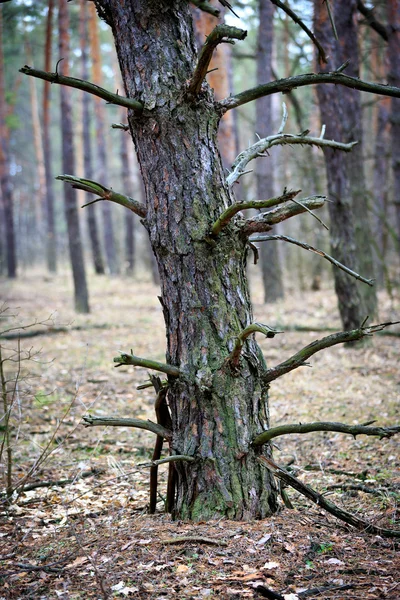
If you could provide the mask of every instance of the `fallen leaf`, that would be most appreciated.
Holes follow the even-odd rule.
[[[79,556],[71,563],[67,564],[65,568],[67,569],[71,569],[82,565],[87,563],[90,560],[85,556]]]
[[[261,569],[264,570],[270,570],[275,569],[280,567],[280,564],[276,562],[272,561],[265,563]]]
[[[188,572],[190,568],[187,566],[183,564],[180,564],[176,569],[176,573],[179,574],[187,573]]]

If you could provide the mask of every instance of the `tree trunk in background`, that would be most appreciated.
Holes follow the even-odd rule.
[[[91,119],[92,97],[88,94],[82,94],[82,113],[83,119],[82,130],[84,161],[84,169],[85,177],[94,180],[91,138]],[[91,204],[84,209],[87,213],[87,220],[93,263],[96,274],[104,274],[105,270],[98,230],[96,215],[97,211],[97,205]],[[80,0],[80,18],[79,22],[80,36],[80,43],[82,67],[82,79],[86,80],[90,79],[89,74],[89,62],[87,49],[89,44],[88,37],[88,12],[86,0]],[[92,202],[93,198],[92,194],[86,194],[87,202]]]
[[[76,200],[76,190],[70,186],[64,186],[64,193],[65,211],[67,224],[70,256],[74,284],[75,306],[76,311],[82,313],[89,313],[88,295],[79,221]],[[74,157],[71,94],[71,89],[61,85],[61,97],[62,151],[62,167],[65,174],[74,173],[75,162]],[[64,75],[69,75],[69,24],[67,4],[67,0],[59,0],[59,53],[62,60],[58,66],[59,72]]]
[[[55,273],[57,270],[57,249],[54,210],[54,191],[51,158],[50,114],[50,97],[51,83],[45,80],[43,91],[43,149],[45,173],[46,204],[46,251],[47,267],[50,273]],[[49,0],[46,28],[44,71],[51,71],[52,37],[53,22],[54,0]]]
[[[384,286],[386,267],[385,261],[386,257],[388,236],[387,234],[388,206],[388,198],[390,174],[389,163],[390,135],[390,98],[380,99],[377,111],[375,131],[374,164],[374,193],[373,198],[374,232],[374,237],[376,245],[376,269],[377,283],[380,287]]]
[[[269,0],[259,0],[259,24],[257,48],[257,84],[265,83],[272,80],[273,17],[274,7]],[[261,263],[265,302],[275,302],[284,296],[281,262],[279,258],[279,249],[277,243],[263,243],[260,249]],[[255,166],[257,187],[257,199],[267,199],[274,196],[272,157],[258,159]],[[262,138],[273,134],[272,125],[272,96],[267,96],[256,100],[256,132]]]
[[[400,246],[400,98],[392,98],[390,119],[391,123],[391,145],[392,159],[393,181],[394,203],[396,213],[397,233]],[[389,28],[389,37],[388,50],[390,66],[390,70],[388,78],[388,84],[393,85],[400,86],[400,4],[399,0],[388,0]]]
[[[124,215],[125,235],[125,249],[126,271],[127,275],[133,275],[135,260],[135,229],[136,217],[132,211],[127,210]],[[129,154],[128,145],[131,141],[126,132],[120,131],[120,146],[121,174],[122,188],[125,194],[132,195],[132,170],[129,158]],[[123,108],[124,120],[127,111]]]
[[[193,36],[189,3],[185,0],[150,2],[146,0],[95,0],[112,28],[127,96],[138,99],[151,109],[151,117],[129,114],[129,125],[135,144],[146,190],[147,214],[145,221],[158,264],[161,282],[161,296],[167,332],[167,362],[180,368],[181,377],[170,378],[167,395],[172,421],[171,453],[192,455],[195,462],[174,462],[177,481],[174,516],[185,519],[204,520],[220,516],[236,519],[264,518],[276,509],[276,492],[271,474],[259,465],[256,455],[269,449],[258,450],[250,445],[255,433],[268,427],[267,387],[264,382],[265,365],[261,351],[253,339],[248,338],[237,374],[225,365],[236,336],[253,320],[245,269],[246,243],[234,226],[211,248],[205,241],[211,226],[225,206],[234,202],[225,183],[225,176],[217,146],[218,119],[209,86],[203,85],[200,102],[191,105],[183,93],[194,69],[197,51]]]
[[[369,278],[374,278],[374,263],[370,218],[370,212],[368,206],[368,194],[364,169],[361,95],[360,91],[344,87],[340,89],[345,104],[343,112],[344,117],[343,128],[344,142],[358,141],[358,143],[346,157],[353,213],[358,266],[361,274]],[[357,0],[336,0],[335,13],[336,26],[340,35],[341,56],[340,61],[341,65],[349,58],[350,63],[345,72],[348,76],[359,77],[359,61],[357,12]],[[357,283],[366,311],[371,320],[377,316],[377,301],[376,288],[360,283]]]
[[[328,206],[330,217],[330,233],[331,253],[336,259],[355,271],[358,271],[355,236],[351,199],[350,184],[347,171],[347,154],[326,147],[324,152],[327,176],[329,201]],[[339,269],[334,269],[335,290],[337,295],[340,314],[344,329],[353,329],[359,327],[367,315],[356,281]],[[326,126],[326,138],[344,141],[343,123],[345,122],[345,101],[340,86],[322,85],[316,87],[322,121]],[[331,25],[326,7],[320,0],[314,0],[315,33],[329,57],[328,65],[320,66],[315,70],[330,71],[341,66],[339,45],[334,38]],[[339,5],[335,1],[335,9]],[[362,275],[369,277],[368,273]]]
[[[4,215],[6,239],[7,261],[7,274],[9,278],[15,278],[17,274],[16,240],[13,208],[13,197],[11,180],[10,175],[9,148],[9,132],[6,123],[5,75],[4,71],[5,67],[3,51],[3,33],[2,8],[0,5],[0,184]]]
[[[104,102],[99,98],[94,96],[96,132],[97,159],[96,180],[107,185],[111,184],[107,181],[108,173],[107,146],[105,130],[105,121]],[[103,227],[104,235],[104,245],[108,268],[111,275],[118,274],[119,270],[116,248],[111,206],[110,202],[102,202]],[[97,85],[102,86],[100,46],[99,32],[96,11],[94,6],[91,2],[88,6],[89,12],[89,27],[91,48],[92,68],[92,81]]]

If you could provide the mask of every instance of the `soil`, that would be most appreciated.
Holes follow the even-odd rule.
[[[151,387],[136,389],[150,378],[145,369],[129,367],[113,368],[112,358],[122,350],[161,361],[165,361],[165,334],[157,287],[140,279],[91,277],[91,315],[76,315],[73,310],[70,277],[66,272],[51,278],[42,272],[32,272],[11,283],[0,279],[2,309],[0,330],[23,324],[22,335],[36,331],[40,336],[0,340],[4,357],[11,352],[25,360],[4,363],[7,377],[13,378],[20,366],[20,377],[12,408],[11,428],[13,457],[12,480],[41,485],[14,497],[11,506],[0,496],[0,599],[37,598],[43,599],[114,598],[162,599],[249,598],[400,599],[398,540],[360,532],[329,515],[290,488],[285,489],[295,509],[290,510],[282,503],[279,513],[263,521],[235,522],[224,520],[195,523],[173,521],[164,511],[166,466],[159,467],[160,493],[156,514],[148,515],[148,466],[153,450],[154,434],[131,428],[84,427],[81,420],[85,414],[154,419],[154,392]],[[272,383],[270,393],[271,425],[317,421],[336,421],[351,424],[375,421],[378,426],[399,425],[400,356],[400,330],[397,324],[385,335],[376,335],[365,344],[332,347],[312,357],[310,367],[302,367]],[[400,530],[399,444],[396,436],[386,439],[327,432],[287,435],[274,439],[274,460],[342,508],[380,527]],[[264,305],[258,283],[253,283],[254,320],[285,330],[284,334],[260,341],[269,366],[280,363],[310,342],[340,328],[335,297],[330,287],[319,291],[290,292],[278,305]],[[400,299],[381,293],[379,322],[399,320]],[[2,448],[1,469],[5,470],[5,452]]]

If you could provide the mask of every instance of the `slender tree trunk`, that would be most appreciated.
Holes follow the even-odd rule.
[[[45,180],[46,198],[45,202],[46,210],[46,251],[47,267],[50,273],[55,273],[57,270],[57,246],[54,210],[54,194],[53,179],[51,159],[52,154],[50,130],[50,103],[51,83],[45,81],[43,92],[43,150],[45,173]],[[52,40],[54,0],[49,0],[46,28],[45,54],[44,67],[45,71],[51,71]]]
[[[350,185],[347,169],[347,155],[326,147],[324,152],[327,176],[329,201],[331,251],[334,258],[343,263],[353,270],[358,271],[355,235],[353,220]],[[335,286],[342,323],[345,329],[358,328],[368,314],[365,307],[356,282],[342,271],[334,269]],[[322,121],[326,126],[326,137],[340,141],[344,141],[343,123],[345,122],[345,100],[338,86],[320,86],[316,87]],[[340,66],[340,51],[338,43],[334,38],[326,6],[318,0],[315,0],[315,32],[329,57],[329,64],[319,69],[325,71],[331,71]],[[335,9],[339,5],[335,2]]]
[[[135,261],[135,229],[136,219],[134,213],[130,211],[125,211],[124,219],[125,233],[126,272],[130,275],[133,275]],[[128,147],[129,141],[127,133],[121,131],[120,144],[121,174],[121,179],[125,193],[131,196],[132,180],[132,171],[129,159],[129,152]]]
[[[89,179],[94,179],[94,175],[92,155],[91,133],[91,117],[92,97],[88,94],[83,94],[82,99],[82,114],[83,118],[82,129],[85,176]],[[85,208],[90,239],[91,249],[94,268],[97,274],[104,274],[105,270],[100,241],[96,216],[96,205],[91,204]],[[79,24],[80,34],[80,43],[82,66],[82,78],[87,81],[89,78],[88,40],[88,12],[86,0],[80,0],[80,20]],[[93,198],[91,194],[86,194],[87,202],[91,202]]]
[[[76,199],[76,190],[70,186],[65,186],[64,191],[65,212],[67,224],[71,265],[73,275],[76,311],[82,313],[89,313],[88,294],[79,222]],[[72,111],[70,93],[70,89],[62,86],[60,92],[61,96],[62,160],[63,172],[69,174],[74,172],[74,157]],[[59,42],[60,58],[64,58],[58,65],[60,74],[69,75],[68,63],[69,59],[69,24],[67,4],[67,0],[59,0]]]
[[[391,123],[391,144],[392,160],[393,180],[394,202],[396,214],[397,232],[400,246],[400,99],[394,97],[391,102],[391,113],[390,117]],[[388,0],[389,26],[389,39],[388,50],[390,66],[389,83],[392,85],[400,86],[400,4],[399,0]]]
[[[5,67],[3,52],[3,41],[2,36],[3,32],[2,9],[0,5],[0,183],[3,206],[6,236],[7,260],[7,274],[9,278],[15,278],[17,273],[16,238],[15,233],[14,212],[12,186],[10,176],[9,149],[9,132],[6,123],[5,75],[4,71]]]
[[[272,80],[273,21],[274,7],[269,0],[259,0],[259,24],[257,48],[257,83],[261,84]],[[278,244],[267,244],[261,245],[261,263],[265,302],[275,302],[284,296],[281,261],[280,261]],[[273,172],[272,157],[259,159],[256,163],[257,196],[260,200],[274,197]],[[272,127],[272,97],[268,96],[256,100],[256,132],[262,138],[273,134]]]
[[[171,453],[191,455],[196,461],[175,463],[177,482],[174,515],[199,520],[225,515],[231,518],[263,518],[276,509],[276,497],[271,475],[257,461],[258,450],[250,445],[254,434],[268,427],[267,387],[263,383],[265,365],[261,352],[252,338],[246,344],[238,373],[233,373],[226,362],[237,335],[252,319],[245,265],[246,243],[233,226],[212,248],[205,240],[212,224],[224,206],[231,203],[217,146],[218,119],[209,87],[203,86],[201,103],[191,104],[184,93],[195,64],[196,48],[192,33],[189,3],[184,0],[150,2],[146,0],[95,0],[112,27],[127,95],[141,100],[152,113],[141,118],[129,113],[129,124],[136,147],[146,190],[147,204],[146,224],[158,263],[161,282],[161,298],[167,330],[167,362],[180,368],[181,377],[169,380],[168,397],[173,429]]]
[[[101,182],[108,173],[107,147],[105,129],[105,114],[103,101],[97,97],[94,97],[96,132],[97,160],[97,180]],[[118,274],[119,270],[116,248],[111,207],[110,203],[106,202],[102,202],[103,227],[104,235],[104,245],[108,268],[112,275]],[[89,26],[91,47],[92,69],[92,80],[96,85],[102,86],[100,44],[97,17],[94,5],[91,2],[88,7],[89,11]]]

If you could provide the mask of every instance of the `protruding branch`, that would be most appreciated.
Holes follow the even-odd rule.
[[[357,142],[343,143],[337,142],[333,140],[326,140],[318,136],[318,138],[302,134],[296,135],[284,133],[279,133],[260,140],[239,154],[233,163],[232,170],[226,179],[227,183],[230,187],[239,180],[239,178],[243,175],[248,163],[255,158],[262,156],[268,156],[268,150],[275,145],[295,145],[295,144],[316,146],[321,148],[325,147],[329,147],[343,151],[350,152]]]
[[[198,62],[188,87],[188,93],[195,96],[199,94],[203,82],[206,76],[213,53],[218,44],[223,43],[234,43],[233,39],[244,40],[248,33],[244,30],[224,24],[218,24],[207,37],[206,41],[201,50],[199,55]]]
[[[129,131],[129,126],[128,124],[120,123],[112,123],[111,126],[111,128],[116,129],[121,129],[125,131]]]
[[[271,0],[271,2],[279,8],[283,10],[295,23],[299,25],[312,41],[318,50],[319,56],[319,60],[327,64],[327,60],[325,52],[321,44],[313,33],[305,24],[301,19],[288,5],[284,3],[279,0]]]
[[[119,105],[139,113],[143,111],[144,106],[141,102],[110,92],[91,82],[72,77],[62,75],[57,72],[54,73],[38,70],[26,65],[20,69],[21,73],[54,83],[71,87],[84,91],[101,98],[111,104]]]
[[[130,365],[142,367],[163,372],[173,377],[179,377],[180,373],[179,369],[175,366],[148,359],[138,357],[132,354],[122,353],[113,359],[113,362],[118,363],[116,366]]]
[[[329,501],[322,495],[303,483],[298,479],[279,466],[272,460],[261,455],[257,460],[264,466],[272,472],[275,476],[286,484],[295,489],[313,502],[319,507],[333,515],[337,518],[351,525],[361,531],[390,538],[400,538],[400,531],[381,528],[373,525],[345,511]]]
[[[285,93],[299,87],[318,84],[337,84],[362,91],[394,97],[400,97],[400,88],[383,84],[367,82],[357,78],[333,71],[328,73],[315,73],[303,74],[266,83],[244,91],[236,95],[228,97],[219,103],[220,107],[225,111],[232,109],[265,96],[280,92]]]
[[[195,460],[194,456],[184,455],[173,455],[157,460],[153,460],[150,462],[138,464],[139,467],[148,467],[157,466],[174,462],[194,462]]]
[[[211,232],[212,236],[217,236],[223,228],[227,226],[235,214],[243,210],[252,209],[270,208],[283,203],[292,199],[302,191],[298,190],[284,193],[280,196],[266,200],[258,200],[242,202],[237,202],[226,209],[217,220],[212,227]]]
[[[190,0],[193,5],[194,5],[204,12],[208,13],[216,17],[220,17],[220,11],[216,8],[204,0]]]
[[[88,415],[83,417],[83,420],[87,426],[110,426],[114,427],[118,426],[138,428],[150,431],[153,433],[166,439],[171,439],[172,435],[172,432],[164,427],[151,421],[133,418],[105,417],[95,417]]]
[[[271,428],[258,435],[254,440],[252,446],[259,446],[265,444],[274,438],[282,435],[299,433],[299,434],[323,431],[339,432],[355,436],[360,435],[378,436],[380,439],[392,437],[394,435],[400,433],[400,426],[382,427],[374,427],[362,425],[351,425],[335,422],[313,422],[315,423],[297,424],[287,424]]]
[[[63,175],[57,177],[57,179],[71,184],[74,188],[98,195],[99,198],[87,204],[83,205],[84,207],[97,201],[106,200],[119,204],[129,209],[136,214],[142,217],[146,217],[147,211],[145,206],[139,202],[125,195],[115,192],[111,189],[106,187],[99,183],[91,180],[79,178],[71,175]]]
[[[289,202],[270,211],[254,217],[249,218],[242,223],[242,231],[244,235],[249,236],[255,233],[270,231],[273,225],[288,219],[294,216],[305,212],[309,209],[316,209],[322,207],[326,201],[326,197],[317,195],[302,199],[299,203]]]
[[[361,281],[371,286],[375,285],[373,279],[366,279],[354,271],[347,267],[325,252],[306,243],[284,235],[279,234],[273,235],[262,235],[262,234],[250,238],[250,243],[274,240],[281,240],[298,246],[304,249],[315,253],[329,261],[332,264],[356,279]]]
[[[246,339],[252,334],[258,332],[264,334],[268,338],[273,338],[277,334],[282,332],[275,329],[267,325],[259,323],[253,323],[245,328],[239,335],[236,340],[235,346],[233,350],[228,359],[228,361],[234,369],[238,367],[240,355]]]
[[[387,42],[389,38],[387,28],[381,23],[376,19],[373,13],[374,8],[368,9],[361,0],[357,0],[357,6],[358,10],[365,18],[368,25],[373,29]]]
[[[305,347],[288,359],[275,367],[268,370],[265,376],[265,381],[270,382],[295,369],[306,364],[306,360],[314,354],[324,349],[338,344],[357,341],[376,332],[380,331],[387,327],[399,323],[397,322],[389,322],[367,327],[362,327],[353,330],[336,333],[315,341]]]

